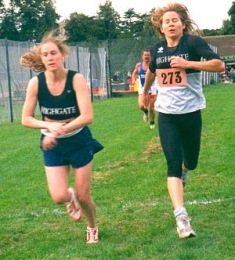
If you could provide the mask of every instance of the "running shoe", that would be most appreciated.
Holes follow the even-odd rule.
[[[82,216],[82,212],[78,205],[75,195],[74,189],[70,188],[67,190],[69,191],[71,195],[71,199],[69,203],[68,201],[66,204],[67,212],[72,221],[77,222],[81,220]]]
[[[155,124],[154,123],[150,123],[150,129],[155,129]]]
[[[90,244],[94,243],[98,243],[99,239],[98,238],[98,227],[93,228],[87,227],[86,242],[86,243]]]
[[[181,238],[188,238],[195,237],[196,235],[196,234],[192,228],[190,224],[190,220],[191,220],[187,215],[183,214],[181,214],[176,218],[177,230],[180,239]]]

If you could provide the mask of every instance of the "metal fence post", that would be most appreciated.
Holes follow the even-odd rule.
[[[109,74],[108,77],[108,81],[106,82],[109,82],[109,90],[108,94],[109,93],[108,97],[112,97],[112,88],[111,73],[111,69],[110,54],[110,40],[107,40],[106,55],[107,64],[108,70],[107,70]]]
[[[80,46],[76,45],[76,51],[77,65],[77,71],[80,72],[79,61],[79,47]]]
[[[91,98],[92,103],[94,99],[93,94],[93,89],[92,74],[92,53],[90,52],[89,66],[90,68],[90,84]]]
[[[13,105],[12,101],[11,84],[11,78],[10,71],[9,54],[8,41],[6,37],[5,40],[6,53],[6,57],[7,73],[8,85],[9,97],[10,113],[10,121],[13,122]]]

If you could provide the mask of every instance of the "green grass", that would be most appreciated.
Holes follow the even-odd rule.
[[[0,145],[1,150],[0,155],[0,259],[142,259],[234,259],[235,251],[235,239],[234,226],[235,220],[234,205],[235,197],[234,193],[235,147],[235,111],[234,107],[235,93],[235,86],[231,84],[221,84],[204,88],[207,101],[207,107],[203,112],[203,128],[201,152],[198,168],[190,173],[188,183],[185,189],[185,204],[192,219],[192,224],[198,236],[187,240],[180,240],[177,235],[170,201],[166,186],[166,164],[159,142],[157,130],[150,130],[148,125],[142,121],[142,115],[137,106],[137,97],[126,97],[99,101],[94,103],[95,121],[91,127],[94,136],[104,144],[105,149],[96,155],[93,164],[92,192],[97,208],[97,216],[100,232],[100,243],[95,245],[85,245],[84,240],[86,224],[84,220],[80,223],[72,223],[67,216],[63,205],[57,205],[53,203],[48,193],[41,155],[39,148],[39,131],[22,127],[19,122],[0,125],[1,136]],[[72,173],[69,180],[73,185],[73,178]]]

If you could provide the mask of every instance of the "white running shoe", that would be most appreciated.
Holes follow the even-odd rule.
[[[87,227],[87,230],[86,243],[90,244],[94,243],[98,243],[99,239],[98,238],[98,227],[93,228]]]
[[[150,124],[150,129],[155,129],[155,124]]]
[[[176,218],[177,230],[180,239],[181,238],[188,238],[195,237],[196,235],[196,234],[192,228],[190,224],[190,220],[191,220],[187,215],[183,214],[181,214]]]
[[[64,203],[66,204],[67,212],[72,221],[77,222],[81,220],[82,216],[82,212],[78,205],[75,195],[74,189],[70,188],[67,190],[69,191],[71,195],[71,199],[70,202]]]

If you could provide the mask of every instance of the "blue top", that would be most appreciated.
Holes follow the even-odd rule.
[[[146,70],[143,69],[142,62],[140,63],[139,74],[139,80],[141,87],[143,87],[145,82]]]

